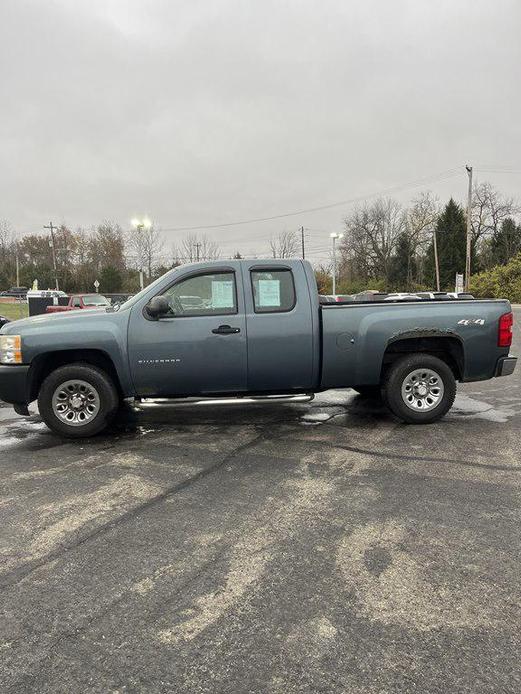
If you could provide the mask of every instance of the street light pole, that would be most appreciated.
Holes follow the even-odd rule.
[[[343,234],[338,234],[334,232],[330,234],[332,240],[333,250],[333,261],[332,284],[332,294],[336,296],[336,277],[337,273],[336,252],[336,239],[343,239]]]
[[[16,241],[15,250],[16,271],[16,286],[18,287],[20,286],[19,267],[19,250],[18,241]]]
[[[433,242],[434,260],[435,264],[436,284],[437,291],[440,292],[440,281],[439,262],[437,244],[437,231],[434,227],[433,236]]]
[[[51,221],[48,225],[44,225],[43,229],[49,229],[50,231],[51,242],[50,243],[52,250],[52,254],[53,264],[55,279],[55,287],[56,291],[59,291],[59,286],[57,274],[57,269],[56,256],[55,245],[54,230],[58,228],[55,227]]]
[[[134,228],[140,232],[150,229],[152,226],[152,222],[148,218],[140,219],[135,218],[130,222]],[[143,255],[143,245],[140,241],[139,248],[139,253],[140,257],[138,258],[140,265],[139,269],[139,273],[140,289],[142,290],[144,287]],[[151,281],[151,277],[149,275],[149,282]]]
[[[466,244],[466,258],[465,281],[465,290],[469,292],[471,269],[471,227],[472,199],[472,183],[473,167],[466,164],[466,169],[468,176],[468,192],[467,215]]]

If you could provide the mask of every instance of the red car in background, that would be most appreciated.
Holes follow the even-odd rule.
[[[46,308],[46,313],[53,313],[64,312],[83,309],[90,309],[108,307],[111,305],[109,299],[100,294],[77,294],[69,296],[68,304],[63,306],[59,305],[51,305]]]

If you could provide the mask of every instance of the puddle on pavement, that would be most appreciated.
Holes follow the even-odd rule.
[[[382,410],[383,406],[378,400],[366,398],[362,399],[352,391],[342,390],[338,391],[327,391],[318,395],[313,402],[312,408],[300,416],[300,423],[306,425],[320,425],[341,414],[353,413],[355,402],[357,405],[356,410],[362,413],[377,413]],[[456,418],[475,419],[481,419],[497,423],[506,423],[511,417],[521,414],[521,410],[512,408],[509,403],[506,407],[497,407],[487,402],[479,400],[464,394],[457,394],[454,405],[447,416]],[[521,404],[519,398],[512,398],[516,404]],[[320,410],[328,408],[326,412]]]
[[[453,406],[448,416],[455,417],[462,417],[476,419],[482,419],[497,423],[506,423],[509,418],[519,413],[509,408],[496,408],[489,403],[475,399],[466,395],[460,394],[457,395]]]
[[[297,405],[294,410],[298,421],[304,426],[319,426],[340,416],[359,413],[376,415],[384,409],[382,404],[377,400],[362,398],[349,388],[336,391],[332,390],[317,394],[311,406]],[[521,405],[519,398],[512,398],[513,402],[503,407],[497,407],[487,402],[476,399],[465,394],[457,394],[452,410],[446,415],[451,418],[481,419],[496,423],[506,423],[512,416],[521,415],[521,408],[513,409],[514,405]],[[22,441],[42,434],[51,433],[39,418],[37,412],[33,412],[31,418],[18,417],[11,408],[0,408],[0,451],[14,447]],[[113,428],[118,433],[132,434],[143,437],[160,431],[161,427],[151,426],[149,421],[140,422],[139,413],[129,408],[117,417]]]
[[[307,424],[319,424],[329,420],[335,415],[331,413],[317,412],[310,412],[305,414],[301,418],[301,422]]]

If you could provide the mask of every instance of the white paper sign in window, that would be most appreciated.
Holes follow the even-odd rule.
[[[234,303],[233,280],[226,280],[222,281],[212,280],[212,308],[234,308]]]
[[[280,294],[280,280],[259,280],[258,284],[259,290],[259,307],[280,307],[281,303]]]

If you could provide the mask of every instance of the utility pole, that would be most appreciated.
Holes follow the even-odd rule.
[[[338,234],[334,232],[330,234],[332,240],[333,250],[333,262],[332,285],[332,294],[336,296],[336,278],[337,273],[336,250],[336,239],[343,239],[343,234]]]
[[[201,243],[199,242],[194,243],[196,250],[196,261],[199,262],[200,258],[200,251]]]
[[[20,286],[19,267],[19,250],[18,243],[16,240],[15,251],[16,271],[16,286],[18,287]]]
[[[301,233],[301,237],[302,255],[302,259],[305,259],[305,243],[304,230],[304,226],[301,226],[301,230],[300,228]]]
[[[438,293],[440,290],[440,280],[439,261],[438,256],[437,237],[437,233],[436,228],[434,228],[433,235],[433,241],[434,259],[435,263],[436,281],[436,286]]]
[[[56,291],[59,291],[59,286],[57,272],[56,256],[55,245],[54,230],[57,230],[57,226],[56,228],[51,221],[48,225],[44,225],[43,229],[49,229],[50,231],[51,241],[50,245],[52,249],[53,264],[55,279],[55,287]]]
[[[471,268],[471,234],[472,230],[471,223],[472,199],[472,178],[473,170],[472,166],[466,165],[466,169],[468,176],[468,193],[467,216],[466,243],[466,259],[465,282],[465,290],[469,291]]]

